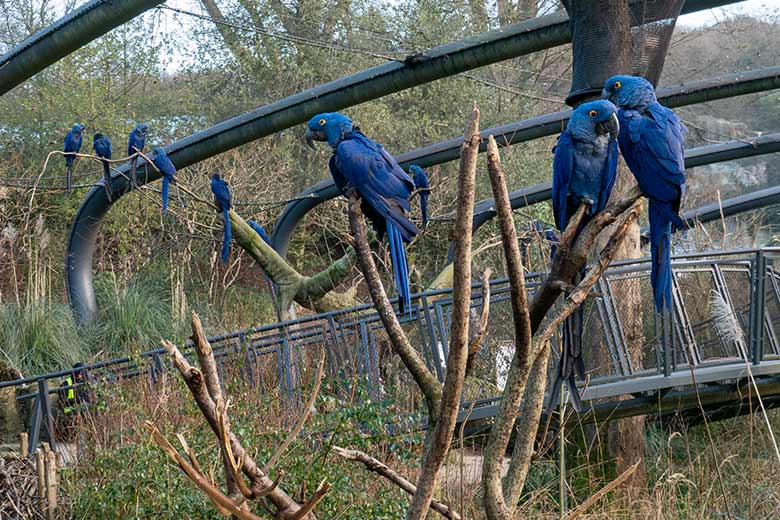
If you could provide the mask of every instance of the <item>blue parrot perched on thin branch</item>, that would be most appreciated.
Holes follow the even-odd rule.
[[[228,184],[223,180],[217,171],[211,176],[211,190],[214,195],[216,205],[219,211],[222,212],[224,223],[224,232],[222,249],[221,254],[221,258],[223,263],[227,262],[229,251],[230,243],[232,239],[231,227],[229,211],[232,207],[232,195]]]
[[[404,243],[410,242],[418,233],[418,228],[405,216],[410,210],[409,198],[415,187],[414,182],[381,145],[368,138],[356,128],[348,117],[339,113],[324,113],[315,116],[308,122],[305,137],[308,144],[314,149],[313,141],[326,141],[334,150],[328,164],[334,181],[344,196],[348,197],[355,190],[361,198],[361,210],[370,221],[380,240],[387,233],[396,286],[399,296],[399,307],[401,312],[411,309],[408,267]]]
[[[428,200],[430,193],[429,179],[424,170],[419,165],[410,165],[409,169],[413,176],[413,180],[420,197],[420,205],[423,230],[427,228],[428,216]]]
[[[103,177],[105,190],[108,200],[111,201],[112,197],[111,180],[110,165],[108,161],[112,156],[112,147],[110,139],[101,133],[95,133],[93,139],[93,149],[96,155],[104,160],[101,161],[103,166]]]
[[[136,153],[143,151],[148,130],[148,125],[142,123],[138,123],[129,135],[128,142],[128,156],[131,156]],[[137,157],[133,157],[131,160],[131,181],[133,189],[137,187]]]
[[[556,226],[562,233],[582,203],[588,204],[588,210],[577,231],[579,233],[590,219],[605,207],[610,196],[617,176],[619,124],[616,107],[609,101],[599,100],[580,105],[573,112],[566,129],[559,137],[554,152],[552,195],[553,209]],[[581,404],[575,380],[575,373],[583,379],[585,370],[582,354],[582,309],[578,308],[564,324],[561,358],[551,392],[550,410],[556,405],[562,383],[566,382],[570,391],[573,405],[579,412]]]
[[[644,78],[635,76],[615,76],[607,80],[601,97],[609,99],[619,107],[618,115],[621,127],[619,138],[620,149],[627,164],[643,192],[649,198],[649,212],[651,255],[651,282],[657,312],[672,310],[671,227],[684,228],[685,224],[678,215],[685,188],[684,141],[687,129],[674,112],[658,103],[652,84]]]
[[[79,152],[82,145],[84,128],[85,129],[84,125],[76,123],[64,138],[63,151],[67,154],[74,154]],[[66,194],[70,194],[72,183],[72,175],[73,167],[76,157],[75,155],[65,155],[66,169]]]
[[[169,196],[169,185],[175,182],[176,169],[174,165],[163,148],[159,147],[154,147],[152,150],[155,154],[153,162],[162,175],[162,212],[166,213],[168,208]]]

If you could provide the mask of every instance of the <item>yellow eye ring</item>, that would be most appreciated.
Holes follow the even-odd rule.
[[[595,118],[598,114],[599,113],[595,110],[592,110],[588,113],[591,118]]]
[[[618,89],[621,88],[622,84],[620,81],[616,81],[614,84],[614,88]]]
[[[327,122],[326,119],[322,118],[318,121],[318,122],[320,126],[324,126],[326,123]]]

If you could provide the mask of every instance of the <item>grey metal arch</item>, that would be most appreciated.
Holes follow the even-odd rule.
[[[720,219],[721,216],[726,217],[776,204],[780,204],[780,186],[775,186],[755,191],[732,198],[724,200],[720,203],[717,202],[705,205],[695,209],[686,211],[681,216],[689,226],[693,226],[696,222],[700,222],[704,223]]]
[[[669,107],[682,106],[780,88],[780,66],[704,80],[677,86],[658,89],[658,98]],[[304,191],[286,207],[275,224],[272,236],[273,247],[282,255],[286,255],[294,231],[299,221],[317,205],[340,194],[329,178]],[[499,146],[507,146],[559,133],[565,127],[571,110],[566,110],[491,128],[480,132],[485,139],[489,135],[496,136]],[[458,159],[462,136],[400,154],[396,158],[403,168],[413,163],[425,167]],[[744,143],[736,141],[727,146],[721,144],[712,146],[723,148],[709,160],[713,147],[704,147],[698,151],[690,150],[686,155],[690,160],[716,162],[729,160],[729,153],[740,154],[730,158],[756,155]],[[514,209],[550,199],[551,183],[544,183],[511,192],[510,197]],[[485,199],[475,207],[474,230],[478,229],[482,224],[495,216],[492,199]],[[771,147],[770,139],[757,138],[764,147]],[[484,152],[485,146],[484,141],[479,150]],[[692,163],[689,167],[707,163]]]
[[[565,43],[571,39],[566,13],[557,13],[511,25],[501,29],[437,47],[404,62],[389,62],[310,89],[226,121],[167,146],[166,150],[174,164],[180,169],[233,148],[303,122],[317,113],[336,110],[469,70]],[[71,305],[78,321],[83,323],[93,320],[97,311],[93,282],[92,259],[102,218],[127,189],[127,165],[112,177],[111,184],[117,196],[109,203],[101,186],[96,187],[88,192],[77,212],[70,233],[66,261],[66,279]],[[734,0],[689,0],[683,11],[688,12],[730,4]],[[151,173],[144,182],[157,180],[157,173]],[[640,10],[642,1],[636,4]]]
[[[27,38],[0,57],[0,95],[4,94],[55,62],[93,40],[161,3],[161,0],[92,0],[74,10],[45,28]]]

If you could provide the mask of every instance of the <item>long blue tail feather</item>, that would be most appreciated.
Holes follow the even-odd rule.
[[[661,204],[651,200],[649,206],[650,235],[651,251],[651,284],[653,289],[654,301],[657,312],[661,312],[665,309],[672,310],[672,280],[671,257],[671,231],[672,223],[668,217],[668,208],[663,208]]]
[[[169,182],[167,178],[163,176],[162,183],[162,213],[166,213],[168,208],[169,192]]]
[[[228,259],[229,253],[230,244],[232,239],[231,224],[230,225],[229,208],[223,209],[224,229],[224,235],[221,256],[222,262],[226,263]]]
[[[399,299],[399,306],[401,313],[407,312],[411,312],[411,303],[408,273],[408,269],[404,244],[400,231],[394,224],[388,221],[387,224],[387,230],[388,240]]]
[[[427,226],[428,218],[428,193],[420,192],[420,203],[422,223],[422,227],[424,230]]]

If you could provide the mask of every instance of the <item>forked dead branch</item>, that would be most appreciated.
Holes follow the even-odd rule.
[[[490,137],[488,143],[488,168],[494,193],[511,290],[512,308],[516,334],[516,348],[500,407],[485,450],[482,473],[485,508],[489,519],[509,519],[522,491],[530,463],[542,408],[550,350],[549,341],[556,326],[582,304],[615,255],[631,223],[639,216],[641,192],[635,187],[593,218],[580,233],[576,233],[587,207],[581,207],[564,232],[550,273],[531,302],[527,298],[523,269],[507,188],[495,139]],[[349,202],[349,220],[359,265],[366,281],[373,301],[393,346],[425,396],[428,415],[428,432],[417,486],[408,487],[398,473],[376,461],[354,455],[347,458],[361,462],[414,495],[406,519],[423,519],[431,505],[433,491],[441,465],[452,441],[469,357],[473,356],[487,331],[490,307],[484,307],[478,330],[469,345],[468,310],[471,299],[471,250],[473,206],[476,169],[476,151],[480,143],[478,128],[479,112],[475,109],[469,118],[461,155],[458,185],[458,211],[453,235],[456,241],[453,283],[453,314],[447,373],[443,387],[430,371],[403,331],[384,290],[368,244],[357,197]],[[576,287],[572,285],[573,276],[580,271],[595,246],[597,236],[608,226],[617,222],[617,226],[585,278]],[[523,414],[507,478],[501,478],[501,464],[519,413]],[[570,293],[565,302],[557,308],[545,329],[539,333],[540,326],[564,291]],[[448,505],[437,503],[434,509],[444,516],[453,515]]]
[[[264,498],[274,507],[273,517],[282,520],[315,520],[313,510],[329,489],[327,481],[320,482],[312,496],[302,504],[297,502],[279,486],[283,473],[279,470],[274,481],[268,475],[277,469],[270,462],[262,470],[232,431],[228,413],[229,403],[222,392],[213,351],[205,335],[199,317],[192,313],[192,338],[201,368],[193,367],[174,344],[164,340],[162,345],[172,357],[175,365],[185,382],[204,417],[218,440],[225,473],[227,494],[201,468],[194,453],[182,435],[178,437],[186,458],[168,441],[163,433],[150,421],[145,422],[153,439],[193,482],[199,488],[207,495],[220,513],[247,520],[263,519],[249,510],[248,502]],[[314,401],[319,391],[325,364],[324,349],[319,359],[312,395],[290,435],[290,439],[297,435],[311,408],[308,404]],[[272,459],[276,461],[289,444],[289,438],[282,445]]]

